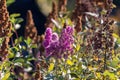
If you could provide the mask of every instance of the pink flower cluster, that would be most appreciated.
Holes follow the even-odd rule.
[[[69,26],[65,27],[67,28],[62,29],[60,36],[60,38],[57,33],[53,32],[51,28],[47,28],[45,32],[45,40],[43,41],[43,45],[45,49],[46,57],[50,57],[50,56],[59,58],[63,57],[67,57],[67,55],[71,54],[73,50],[73,46],[72,46],[74,42],[73,33],[74,28],[73,28]]]

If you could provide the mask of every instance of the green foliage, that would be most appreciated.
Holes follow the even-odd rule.
[[[9,6],[16,1],[14,0],[7,0],[7,6]]]
[[[119,35],[114,33],[111,35],[114,39],[113,41],[115,45],[114,49],[110,52],[112,52],[111,54],[105,50],[101,50],[101,54],[94,54],[94,51],[92,43],[88,45],[91,47],[89,49],[88,46],[87,40],[94,36],[95,33],[94,33],[92,29],[87,29],[83,28],[83,31],[82,31],[78,33],[74,31],[73,38],[74,36],[74,44],[70,45],[73,46],[73,54],[67,55],[67,57],[65,57],[57,58],[53,56],[49,57],[46,57],[45,54],[46,51],[42,50],[44,51],[40,50],[44,47],[42,45],[42,43],[37,44],[33,44],[31,39],[29,37],[26,39],[23,37],[18,37],[14,40],[12,45],[10,45],[8,51],[9,53],[6,60],[2,61],[0,61],[0,74],[4,74],[1,76],[0,75],[0,80],[14,80],[18,79],[25,80],[30,80],[34,79],[37,74],[38,77],[38,73],[42,76],[44,80],[91,80],[119,80],[120,78],[120,49],[120,39]],[[61,35],[60,32],[64,27],[66,27],[64,23],[72,27],[76,24],[71,21],[69,12],[62,17],[57,18],[59,19],[53,21],[53,24],[55,24],[53,28],[53,31],[57,33],[59,35]],[[11,35],[16,32],[14,26],[16,24],[20,24],[23,20],[23,19],[19,17],[22,16],[18,13],[15,13],[10,15],[10,21],[12,22],[13,26],[12,31],[13,29],[13,33],[9,35],[11,36]],[[98,29],[99,22],[98,24],[94,19],[92,19],[94,18],[89,16],[90,20],[89,22],[92,24],[95,24]],[[7,4],[8,6],[14,2],[14,0],[7,0]],[[107,10],[103,10],[99,13],[104,16],[107,12]],[[2,43],[4,39],[5,38],[0,38],[0,47]],[[87,38],[89,34],[91,34],[93,35],[88,37],[90,38]],[[106,37],[106,33],[104,33],[104,37]],[[111,7],[115,7],[113,4]],[[96,55],[100,55],[101,56],[96,56]],[[82,27],[86,27],[85,25]],[[50,2],[52,1],[50,0],[49,0]],[[86,51],[89,50],[88,52]]]
[[[10,76],[10,72],[7,72],[2,79],[3,80],[8,80],[9,76]]]
[[[23,19],[18,17],[20,17],[20,14],[18,13],[13,13],[15,14],[11,14],[10,17],[11,22],[15,24],[23,22]]]

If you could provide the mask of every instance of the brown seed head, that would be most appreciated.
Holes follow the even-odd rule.
[[[7,10],[6,1],[7,0],[1,0],[0,3],[0,37],[3,37],[8,36],[8,35],[11,31],[11,24],[9,18],[9,14]]]
[[[59,12],[63,13],[66,12],[67,0],[59,0],[58,7],[59,5]]]
[[[52,21],[50,20],[52,19],[56,20],[58,16],[58,12],[57,8],[58,10],[57,5],[55,2],[53,2],[52,7],[52,12],[50,13],[49,14],[47,18],[47,20],[45,24],[46,29],[48,27],[52,28],[54,25]]]
[[[82,16],[78,16],[77,19],[76,25],[75,26],[75,30],[78,32],[82,31]]]
[[[9,44],[9,37],[6,37],[3,42],[1,46],[0,47],[0,56],[5,60],[8,53],[8,49],[9,47],[8,42]]]
[[[33,20],[31,11],[29,10],[27,13],[26,23],[25,32],[25,36],[26,40],[28,37],[32,39],[33,43],[35,43],[35,40],[37,36],[37,30],[34,24],[34,21]]]
[[[8,36],[12,33],[11,32],[12,25],[9,19],[9,14],[7,10],[6,1],[7,0],[0,0],[0,38],[3,38],[4,37],[3,43],[1,44],[0,49],[0,56],[4,59],[5,59],[8,53],[8,48],[9,46],[8,45],[10,36]]]
[[[76,21],[77,17],[79,16],[83,16],[84,18],[85,12],[94,12],[95,11],[92,5],[91,4],[90,0],[76,0],[76,5],[72,15],[72,20],[75,21]]]

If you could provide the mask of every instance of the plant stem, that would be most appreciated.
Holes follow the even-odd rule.
[[[107,57],[106,56],[106,51],[105,49],[104,60],[104,71],[105,71],[107,67],[106,62]]]
[[[106,62],[107,60],[107,37],[106,35],[106,40],[105,47],[104,60],[104,72],[107,68]]]

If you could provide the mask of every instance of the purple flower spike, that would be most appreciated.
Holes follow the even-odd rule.
[[[45,34],[45,39],[43,43],[43,45],[45,49],[45,50],[46,57],[50,57],[49,56],[60,58],[65,56],[66,54],[66,56],[69,55],[70,52],[72,55],[73,47],[74,46],[72,46],[74,42],[73,34],[74,28],[73,28],[69,26],[65,27],[67,28],[62,29],[60,36],[60,38],[57,33],[52,33],[52,32],[51,28],[47,28]]]
[[[66,31],[68,34],[72,34],[74,30],[72,27],[68,26],[67,25]]]
[[[49,40],[45,40],[44,42],[43,40],[43,46],[46,48],[48,48],[50,44],[50,41]]]

